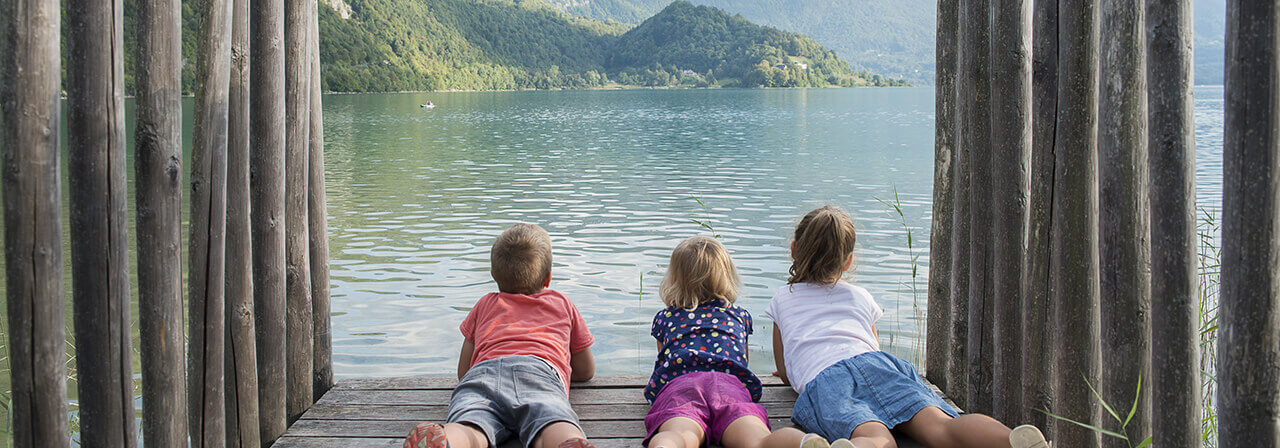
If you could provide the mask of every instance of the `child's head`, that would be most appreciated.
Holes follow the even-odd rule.
[[[849,268],[856,240],[856,232],[852,221],[848,214],[837,208],[825,205],[806,214],[797,225],[793,239],[791,253],[793,261],[789,271],[788,284],[801,283],[831,284],[840,280],[845,271]]]
[[[673,250],[666,274],[661,284],[659,294],[666,306],[687,309],[692,309],[705,302],[717,299],[721,299],[731,304],[736,300],[740,284],[736,270],[725,248],[716,239],[701,236],[688,239],[682,242]]]
[[[502,233],[491,248],[491,275],[497,284],[501,292],[517,294],[532,294],[542,291],[549,283],[552,261],[551,241],[549,235],[543,228],[534,224],[521,223],[513,226]]]

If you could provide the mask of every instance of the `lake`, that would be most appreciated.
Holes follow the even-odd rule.
[[[540,223],[553,236],[553,287],[575,301],[598,340],[594,347],[599,375],[644,375],[651,371],[655,348],[647,326],[662,305],[656,293],[671,250],[679,240],[696,235],[719,235],[736,262],[745,288],[740,303],[756,317],[755,337],[751,338],[751,368],[761,375],[773,371],[769,337],[773,326],[762,313],[773,292],[786,281],[788,235],[801,214],[824,204],[839,205],[853,214],[859,235],[854,281],[870,290],[887,313],[879,327],[886,350],[919,363],[922,352],[932,187],[934,98],[932,88],[873,89],[556,91],[337,95],[325,96],[327,182],[331,249],[334,367],[337,378],[454,374],[461,340],[457,327],[477,298],[495,289],[488,274],[488,250],[495,237],[510,224],[521,221]],[[1199,203],[1212,211],[1220,205],[1223,89],[1203,86],[1196,91]],[[70,326],[70,266],[65,281]],[[418,107],[429,100],[438,106],[432,110]],[[901,216],[885,203],[900,203]],[[185,103],[189,132],[191,99]]]

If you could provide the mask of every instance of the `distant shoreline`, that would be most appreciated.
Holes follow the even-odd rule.
[[[913,85],[897,86],[862,86],[844,87],[835,85],[815,87],[724,87],[720,86],[710,87],[675,86],[642,86],[620,85],[609,85],[605,86],[580,88],[523,89],[458,89],[424,90],[376,91],[351,92],[347,91],[326,91],[325,94],[343,95],[352,94],[389,94],[412,93],[470,93],[493,92],[525,92],[548,91],[591,91],[614,90],[714,90],[725,89],[748,90],[779,90],[812,89],[865,88],[888,88],[921,87]]]

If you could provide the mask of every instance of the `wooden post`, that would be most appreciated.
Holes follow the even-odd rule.
[[[1029,206],[1028,242],[1023,281],[1023,333],[1024,337],[1022,421],[1034,425],[1051,434],[1055,422],[1041,411],[1052,409],[1055,386],[1053,367],[1052,308],[1050,293],[1051,277],[1050,260],[1052,235],[1051,230],[1052,191],[1055,171],[1055,135],[1057,123],[1058,57],[1058,3],[1054,1],[1035,1],[1033,7],[1032,108],[1033,112],[1032,131],[1031,192]]]
[[[1158,447],[1193,447],[1201,444],[1201,392],[1198,315],[1197,231],[1196,226],[1194,114],[1192,93],[1193,77],[1191,0],[1147,0],[1146,21],[1149,122],[1149,183],[1151,250],[1151,293],[1152,357],[1150,389],[1153,402],[1151,436]]]
[[[224,394],[225,312],[226,191],[231,39],[232,0],[203,0],[200,4],[200,40],[197,50],[197,63],[190,224],[189,298],[190,302],[190,342],[188,384],[190,431],[190,444],[194,447],[226,447],[226,403]]]
[[[966,114],[967,125],[962,126],[962,146],[968,155],[970,172],[969,199],[970,203],[969,275],[969,304],[967,364],[968,397],[964,406],[968,412],[992,413],[992,374],[994,335],[993,319],[994,303],[992,299],[991,268],[992,223],[991,134],[990,0],[968,0],[961,12],[960,35],[960,59],[964,69],[972,78],[972,83],[957,89],[969,98],[961,98],[972,107]]]
[[[957,0],[939,0],[937,8],[936,71],[934,188],[930,249],[926,357],[926,374],[929,380],[943,390],[949,390],[947,375],[952,340],[951,303],[950,291],[952,273],[951,252],[953,205],[952,179],[953,173],[952,159],[956,138],[956,76]]]
[[[130,326],[130,280],[128,272],[128,236],[125,134],[123,99],[123,8],[121,0],[103,1],[69,0],[66,10],[68,54],[67,74],[70,206],[72,267],[80,436],[83,446],[134,448],[136,441]]]
[[[965,47],[965,30],[962,18],[971,7],[968,0],[957,0],[957,57],[955,89],[957,95],[956,130],[957,143],[953,150],[953,194],[951,246],[951,321],[952,325],[951,350],[947,375],[948,395],[962,408],[968,408],[968,377],[969,299],[970,239],[971,235],[970,204],[970,149],[972,145],[971,125],[976,111],[969,95],[978,81],[970,68],[973,64]]]
[[[176,0],[143,0],[138,3],[138,34],[136,84],[135,170],[136,174],[139,307],[143,394],[143,446],[180,446],[186,444],[188,435],[185,381],[182,288],[181,233],[182,157],[180,85],[181,53],[180,2]]]
[[[318,2],[309,2],[312,10],[311,35],[311,79],[309,148],[308,205],[311,283],[313,314],[313,399],[317,400],[333,386],[332,350],[330,316],[329,259],[325,180],[321,68],[319,54]]]
[[[286,335],[285,312],[285,168],[284,164],[285,136],[284,0],[260,0],[254,2],[251,11],[251,155],[250,172],[252,207],[252,235],[253,279],[260,429],[261,444],[268,446],[287,430],[285,402],[285,351]]]
[[[1107,436],[1102,441],[1105,447],[1128,448],[1151,435],[1149,382],[1151,375],[1150,278],[1149,225],[1147,185],[1147,112],[1143,4],[1130,0],[1101,0],[1101,62],[1100,121],[1107,124],[1099,127],[1100,290],[1103,378],[1098,390],[1105,402],[1116,408],[1135,411],[1127,425],[1105,417],[1103,428],[1129,436],[1129,441]]]
[[[59,21],[61,16],[58,0],[4,0],[0,2],[0,21],[3,25],[0,54],[0,149],[3,153],[3,186],[7,308],[12,386],[11,418],[15,447],[69,446],[66,398],[65,343],[62,286],[61,210],[58,151],[60,86]]]
[[[1032,145],[1031,0],[993,0],[991,10],[994,20],[992,53],[991,111],[992,131],[992,201],[994,211],[992,271],[994,318],[993,376],[992,413],[996,419],[1012,424],[1021,419],[1022,396],[1022,270],[1026,255],[1029,190],[1029,166]]]
[[[1057,384],[1054,413],[1078,422],[1096,426],[1100,424],[1100,407],[1089,386],[1099,384],[1101,364],[1099,288],[1097,126],[1099,65],[1098,60],[1098,0],[1059,0],[1059,10],[1067,13],[1060,15],[1059,92],[1055,155],[1056,159],[1052,206],[1052,255],[1054,319]],[[1100,446],[1100,434],[1076,425],[1058,424],[1052,440],[1062,446],[1089,448]]]
[[[250,0],[233,0],[231,57],[228,120],[226,246],[226,319],[225,381],[227,445],[231,448],[257,448],[262,445],[259,431],[257,357],[255,343],[252,251],[251,247],[250,188],[250,81],[249,29]]]
[[[286,236],[286,336],[286,396],[287,420],[291,423],[299,418],[313,402],[313,310],[311,298],[309,255],[308,198],[310,107],[311,80],[310,11],[308,3],[316,0],[287,0],[285,4],[286,146],[285,168],[286,176],[285,216]]]
[[[1280,66],[1277,60],[1280,34],[1280,7],[1274,0],[1229,0],[1227,5],[1223,211],[1218,360],[1218,445],[1224,447],[1247,447],[1274,448],[1280,446],[1280,315],[1280,131]]]

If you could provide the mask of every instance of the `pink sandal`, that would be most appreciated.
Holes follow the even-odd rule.
[[[444,427],[437,423],[427,422],[423,422],[414,427],[406,438],[404,443],[403,448],[449,448],[446,431]]]

